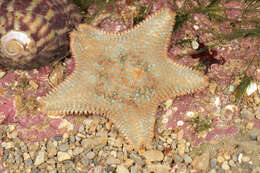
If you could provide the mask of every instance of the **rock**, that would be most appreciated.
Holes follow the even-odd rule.
[[[148,168],[149,172],[160,173],[169,173],[170,169],[170,167],[166,165],[156,164],[150,164],[152,165],[148,165]]]
[[[98,137],[96,136],[92,136],[94,137],[87,138],[82,140],[82,147],[88,150],[90,150],[96,148],[96,149],[99,148],[103,148],[107,143],[107,138],[106,136],[102,136]]]
[[[175,156],[174,154],[174,161],[175,163],[182,162],[183,158],[180,156],[176,154]]]
[[[129,173],[128,169],[125,167],[121,165],[118,165],[116,171],[116,173]]]
[[[133,166],[130,168],[130,172],[133,173],[138,173],[138,168],[135,164],[135,166]]]
[[[41,152],[40,150],[36,156],[35,160],[34,165],[37,166],[43,163],[44,163],[44,155],[45,153],[42,149]]]
[[[5,148],[7,150],[13,148],[14,148],[15,145],[14,142],[2,142],[2,144],[1,144],[3,148]]]
[[[95,155],[95,153],[93,152],[89,152],[89,154],[88,152],[86,156],[89,160],[94,159]]]
[[[221,156],[218,156],[217,158],[217,162],[222,163],[226,160]]]
[[[185,154],[184,154],[183,158],[186,164],[187,163],[188,164],[192,162],[192,159],[189,155]]]
[[[54,157],[57,153],[57,141],[51,140],[50,139],[47,143],[47,153],[49,158]]]
[[[144,164],[144,162],[141,157],[136,154],[132,153],[130,154],[130,158],[134,160],[138,165],[139,166],[141,166],[141,168]]]
[[[68,143],[65,143],[60,145],[59,144],[58,149],[60,151],[68,151],[69,147]]]
[[[73,151],[73,155],[76,156],[74,155],[78,155],[84,151],[85,150],[81,147],[76,147]]]
[[[65,160],[67,160],[71,159],[71,155],[67,152],[63,152],[59,151],[57,155],[58,161],[61,162]]]
[[[164,157],[164,155],[161,151],[157,150],[147,150],[149,151],[145,151],[145,152],[141,154],[146,158],[147,161],[152,161],[150,162],[155,161],[162,161]]]
[[[209,165],[209,153],[207,152],[205,153],[201,154],[203,155],[197,156],[195,157],[192,163],[193,168],[201,170],[207,170],[207,169]]]
[[[230,167],[227,162],[228,161],[226,161],[222,163],[221,168],[225,170],[229,170],[230,168]]]
[[[211,160],[210,158],[210,167],[212,168],[216,168],[217,162],[216,158],[212,158]]]
[[[243,156],[242,159],[243,162],[247,162],[250,161],[250,157],[246,156]]]
[[[184,139],[183,141],[182,139],[178,145],[177,150],[179,155],[182,156],[184,155],[186,145]]]
[[[108,156],[106,160],[106,163],[109,165],[113,165],[120,164],[121,161],[113,156]]]

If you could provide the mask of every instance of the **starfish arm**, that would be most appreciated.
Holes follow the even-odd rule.
[[[122,32],[107,32],[94,27],[89,25],[82,24],[71,34],[71,38],[72,54],[80,57],[89,56],[88,60],[90,64],[95,61],[92,57],[99,56],[113,57],[117,57],[125,52],[131,52],[131,54],[137,57],[141,57],[145,54],[148,58],[152,56],[159,58],[165,53],[171,35],[171,31],[175,21],[175,14],[169,9],[162,9],[152,15],[148,17],[142,22],[133,28]],[[84,63],[84,58],[76,58],[76,64]]]
[[[116,127],[118,127],[120,132],[124,135],[131,145],[132,144],[135,148],[139,148],[146,147],[150,144],[154,134],[155,113],[157,109],[157,105],[153,105],[145,106],[149,104],[144,103],[141,107],[139,106],[138,108],[134,106],[128,105],[125,106],[125,109],[123,109],[115,115],[114,116],[110,118],[112,120]]]
[[[204,88],[208,85],[208,78],[201,73],[197,71],[190,69],[190,68],[174,62],[170,59],[167,59],[167,60],[161,63],[161,72],[160,77],[161,86],[160,84],[161,96],[161,100],[164,100],[170,97],[173,97],[188,94],[195,92]]]

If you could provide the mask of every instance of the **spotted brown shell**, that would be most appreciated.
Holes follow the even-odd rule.
[[[78,9],[71,0],[0,0],[0,63],[1,65],[17,69],[29,69],[36,68],[42,65],[46,65],[52,61],[65,56],[69,51],[69,40],[68,33],[80,22],[81,18],[80,13]]]

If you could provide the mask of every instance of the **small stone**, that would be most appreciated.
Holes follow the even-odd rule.
[[[123,164],[124,166],[128,168],[133,165],[134,161],[131,159],[126,159],[124,163]]]
[[[134,160],[139,166],[143,166],[144,164],[144,162],[142,158],[136,154],[132,153],[130,154],[130,158]]]
[[[161,151],[157,150],[147,150],[149,151],[145,151],[145,152],[141,154],[146,158],[147,161],[152,161],[150,162],[155,161],[162,161],[164,157],[163,153]]]
[[[230,168],[230,167],[227,162],[228,161],[226,161],[222,163],[221,168],[225,170],[229,170]]]
[[[231,157],[230,156],[228,153],[225,153],[224,156],[225,160],[230,160]]]
[[[174,161],[175,163],[182,162],[183,158],[180,156],[176,154],[175,156],[174,154]]]
[[[211,160],[210,158],[210,167],[212,168],[216,168],[217,162],[216,158],[212,158]]]
[[[90,153],[86,153],[88,154],[86,155],[88,159],[91,159],[89,160],[94,159],[95,155],[95,153],[93,152],[88,152]]]
[[[57,141],[51,140],[50,139],[47,143],[47,153],[49,158],[50,156],[50,158],[56,155],[57,153]]]
[[[26,159],[25,162],[25,164],[27,167],[32,165],[33,163],[32,159],[28,158],[30,159]]]
[[[149,171],[149,172],[160,173],[169,173],[170,169],[170,167],[166,165],[156,164],[151,164],[147,166]]]
[[[234,161],[235,160],[229,160],[229,162],[228,162],[231,167],[235,167],[236,165]]]
[[[15,145],[14,142],[4,142],[1,144],[3,145],[1,146],[7,150],[13,148],[14,148]]]
[[[184,155],[186,144],[185,146],[185,142],[186,141],[182,140],[181,141],[178,145],[177,150],[179,155],[182,156]]]
[[[192,40],[191,45],[194,50],[198,49],[199,48],[199,44],[196,40]]]
[[[24,153],[23,156],[24,160],[26,160],[30,158],[30,155],[28,153]]]
[[[106,163],[109,165],[113,165],[120,164],[121,161],[113,156],[108,156],[106,160]]]
[[[207,169],[209,165],[209,153],[207,152],[205,153],[201,154],[203,155],[197,156],[195,157],[192,163],[193,168],[200,170],[207,170]]]
[[[190,156],[186,154],[184,154],[183,158],[186,164],[188,164],[192,162],[192,158]]]
[[[76,137],[77,138],[78,137],[84,139],[87,137],[83,134],[82,133],[78,133]],[[80,141],[79,139],[78,141]]]
[[[36,156],[35,160],[34,165],[37,166],[43,163],[44,163],[44,156],[45,152],[41,150],[41,152],[40,150]]]
[[[251,82],[247,88],[246,91],[247,95],[249,96],[257,90],[257,86],[256,82]]]
[[[56,136],[53,138],[57,141],[61,141],[62,140],[62,136]]]
[[[83,148],[85,148],[89,150],[96,148],[100,148],[104,147],[107,143],[107,138],[108,137],[104,136],[99,137],[96,136],[88,138],[82,140],[82,144],[81,142]]]
[[[57,155],[58,161],[61,162],[65,160],[67,160],[71,159],[71,155],[67,152],[63,152],[59,151]]]
[[[254,115],[253,112],[247,109],[243,109],[241,112],[241,118],[245,119],[252,120],[254,119]]]
[[[217,158],[217,162],[222,163],[226,160],[221,156],[218,156]]]
[[[214,169],[212,169],[208,172],[211,173],[216,173],[216,170]]]
[[[84,149],[81,147],[76,147],[73,151],[73,155],[76,156],[74,155],[78,155],[83,152]]]
[[[223,169],[220,169],[216,172],[219,173],[225,173],[227,172]]]
[[[138,173],[138,168],[135,164],[135,166],[132,166],[130,169],[130,173]]]
[[[1,70],[0,71],[0,79],[4,77],[6,73],[7,72],[5,72]]]
[[[69,147],[68,143],[65,143],[60,145],[59,144],[58,149],[60,151],[68,151]]]
[[[122,165],[118,165],[116,171],[118,173],[129,173],[128,169]]]
[[[243,162],[247,162],[250,161],[250,157],[246,156],[243,156],[242,159]]]

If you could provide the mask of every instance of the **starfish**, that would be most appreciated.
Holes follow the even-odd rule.
[[[106,116],[119,130],[134,147],[138,149],[149,146],[154,135],[155,114],[159,104],[167,99],[194,92],[205,87],[208,82],[207,78],[200,73],[182,65],[177,64],[167,57],[167,49],[174,23],[175,15],[170,9],[163,9],[150,16],[132,29],[121,32],[107,32],[89,25],[81,24],[76,30],[71,33],[71,48],[72,54],[75,59],[75,70],[70,76],[55,89],[46,96],[40,99],[41,107],[41,111],[50,114],[93,113]]]

